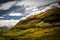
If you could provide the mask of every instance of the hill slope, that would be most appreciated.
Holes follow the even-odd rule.
[[[60,13],[60,8],[55,8],[51,9],[45,12],[35,15],[31,16],[26,19],[21,21],[12,28],[9,30],[8,30],[5,32],[0,31],[1,32],[0,35],[1,35],[0,38],[2,40],[6,40],[4,39],[9,40],[59,40],[60,38],[60,31],[59,33],[60,29],[60,20],[59,22],[60,19],[60,15],[59,17]]]
[[[23,26],[26,26],[28,28],[27,26],[31,26],[29,27],[34,26],[38,26],[35,24],[37,24],[41,23],[39,24],[44,23],[49,23],[47,24],[51,23],[49,24],[53,23],[52,24],[59,22],[60,18],[59,14],[60,16],[60,8],[54,8],[52,9],[51,9],[45,12],[35,15],[31,16],[26,19],[21,21],[15,25],[16,26],[12,28],[18,27],[21,26],[25,27]],[[42,24],[42,26],[43,26],[43,25]]]

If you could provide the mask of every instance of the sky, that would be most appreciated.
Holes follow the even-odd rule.
[[[20,20],[26,19],[28,17],[37,13],[43,12],[49,9],[52,9],[50,8],[53,5],[54,6],[60,7],[58,4],[58,3],[55,2],[58,2],[59,0],[0,0],[0,28],[1,26],[12,26],[19,22]],[[51,5],[52,4],[52,5]]]

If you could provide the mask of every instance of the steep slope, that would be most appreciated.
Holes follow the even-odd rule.
[[[45,12],[35,15],[31,16],[26,19],[21,21],[14,26],[14,27],[9,30],[8,30],[5,32],[0,31],[1,33],[0,34],[1,36],[0,37],[1,40],[60,40],[60,31],[59,33],[60,29],[60,15],[59,17],[60,13],[60,8],[55,8],[51,9]],[[1,34],[2,34],[3,35],[1,35]]]
[[[51,9],[45,12],[32,16],[31,16],[26,19],[21,21],[15,25],[16,26],[12,28],[18,27],[21,26],[25,27],[24,26],[28,28],[27,26],[33,27],[31,26],[38,26],[36,24],[42,23],[42,22],[46,23],[47,22],[52,23],[52,22],[55,23],[54,21],[56,21],[57,22],[58,21],[59,23],[60,18],[59,14],[60,16],[60,8],[54,8],[52,9]],[[56,20],[54,20],[54,19],[55,19]],[[42,26],[43,26],[43,25],[42,24]],[[51,21],[51,22],[50,22],[50,21]]]

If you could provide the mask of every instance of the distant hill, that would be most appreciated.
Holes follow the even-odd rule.
[[[0,35],[3,35],[1,36],[0,37],[1,40],[6,40],[4,39],[9,40],[59,40],[60,38],[60,20],[59,22],[60,18],[60,15],[59,17],[60,13],[60,8],[53,8],[45,12],[31,16],[26,19],[21,21],[14,26],[14,27],[10,29],[5,32],[0,31]]]

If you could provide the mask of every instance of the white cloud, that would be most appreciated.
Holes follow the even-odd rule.
[[[33,6],[33,7],[37,6],[41,6],[46,5],[53,2],[56,2],[56,0],[23,0],[19,2],[18,1],[16,5],[20,5],[29,6]]]
[[[30,7],[26,8],[26,11],[37,11],[39,9],[36,7]]]
[[[12,1],[10,2],[4,3],[0,5],[0,10],[6,10],[13,6],[16,2],[17,1]]]
[[[10,13],[9,16],[22,16],[22,13]]]
[[[0,20],[0,27],[7,26],[9,28],[10,28],[15,25],[20,21],[18,20]]]
[[[60,1],[60,0],[22,0],[20,1],[12,1],[5,3],[1,4],[0,6],[0,10],[6,10],[10,8],[11,6],[15,5],[20,6],[18,5],[22,6],[20,5],[29,6],[33,6],[33,7],[46,5],[50,3]]]
[[[39,8],[35,8],[31,11],[37,11],[38,9]]]

